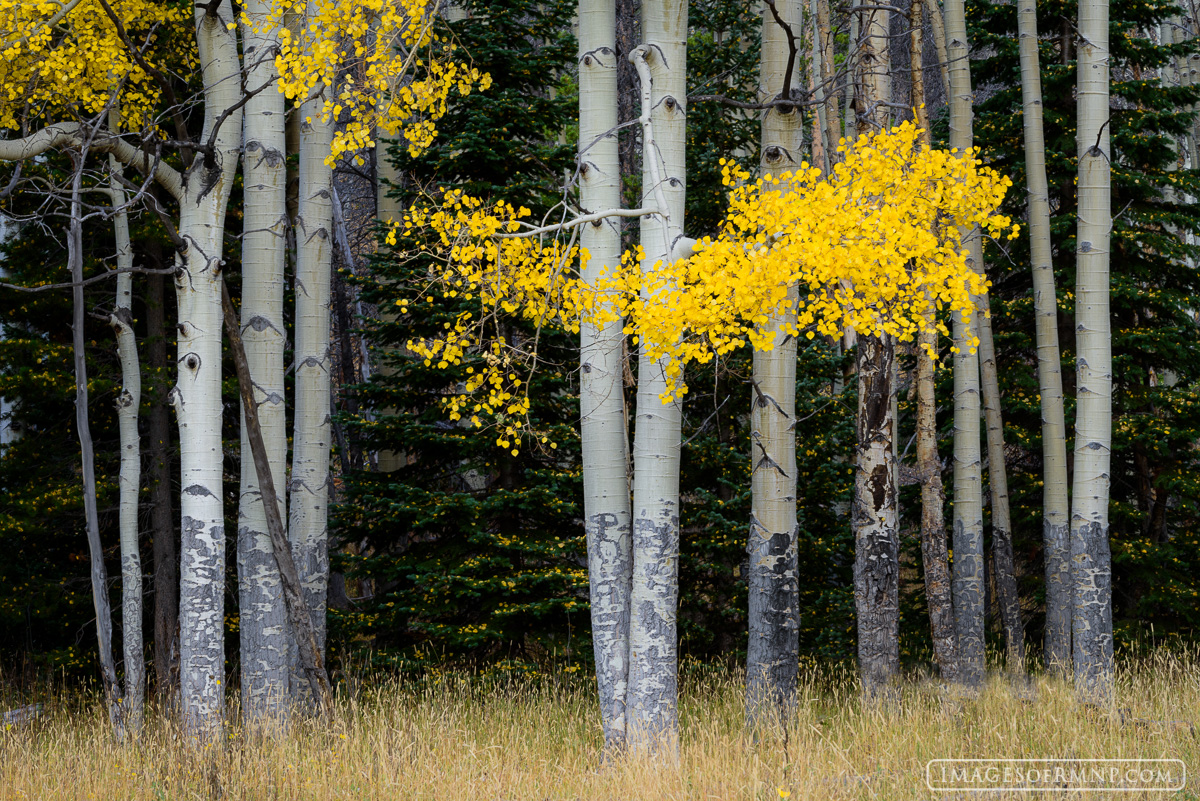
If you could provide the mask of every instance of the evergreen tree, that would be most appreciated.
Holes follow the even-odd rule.
[[[373,634],[386,662],[409,664],[452,658],[510,659],[525,667],[553,655],[574,659],[590,653],[577,431],[578,400],[570,379],[576,344],[563,332],[536,329],[513,318],[496,320],[510,343],[526,347],[537,336],[541,367],[528,388],[534,437],[520,448],[498,446],[496,433],[451,423],[442,402],[479,362],[468,359],[455,371],[438,370],[405,352],[405,341],[433,335],[469,305],[461,298],[426,296],[422,288],[435,263],[419,254],[420,240],[403,237],[394,249],[384,249],[372,263],[375,281],[364,297],[381,306],[401,305],[396,316],[370,324],[366,335],[393,368],[360,390],[361,412],[344,416],[348,432],[365,450],[402,453],[399,469],[389,472],[360,472],[345,476],[344,499],[334,514],[341,541],[357,545],[360,554],[342,562],[351,584],[371,587],[373,594],[334,619],[347,631]],[[564,175],[572,168],[572,145],[567,142],[576,104],[569,71],[576,55],[569,27],[573,2],[464,2],[465,18],[448,24],[449,33],[476,67],[494,76],[490,90],[459,99],[440,122],[436,145],[417,159],[392,149],[403,184],[397,191],[403,208],[438,188],[460,188],[474,195],[529,207],[538,218],[557,201]]]

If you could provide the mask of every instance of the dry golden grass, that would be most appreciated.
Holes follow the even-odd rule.
[[[232,729],[224,747],[200,753],[185,746],[171,726],[156,716],[137,743],[121,746],[111,740],[102,710],[79,699],[48,701],[46,715],[34,724],[0,733],[0,799],[402,799],[539,801],[543,799],[927,799],[935,796],[924,785],[924,766],[929,759],[973,757],[1175,758],[1200,769],[1200,745],[1194,729],[1200,707],[1200,658],[1162,655],[1120,667],[1114,710],[1099,710],[1079,705],[1065,684],[1039,677],[1018,693],[1004,676],[995,676],[978,698],[953,698],[932,682],[912,681],[902,687],[898,703],[867,709],[859,702],[853,675],[839,668],[803,676],[800,709],[786,739],[778,730],[749,735],[744,728],[741,678],[728,672],[696,671],[684,681],[679,765],[632,759],[601,766],[598,715],[587,681],[547,679],[505,684],[459,677],[408,685],[387,682],[339,701],[334,724],[300,723],[285,737],[251,740]],[[1114,794],[1071,794],[1057,798],[1114,798]],[[1174,797],[1198,798],[1194,790]],[[994,800],[1000,793],[971,796]]]

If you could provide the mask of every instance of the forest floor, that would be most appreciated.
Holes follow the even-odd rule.
[[[790,727],[749,733],[744,727],[741,677],[725,670],[688,669],[681,694],[681,732],[678,762],[632,758],[601,764],[598,714],[591,682],[575,673],[502,682],[449,674],[414,683],[356,681],[342,686],[333,723],[302,722],[284,736],[257,739],[232,726],[221,746],[200,751],[187,746],[161,714],[153,714],[140,739],[123,745],[113,742],[104,711],[93,698],[50,693],[37,720],[0,730],[0,799],[239,799],[339,799],[531,801],[550,799],[754,799],[761,801],[823,799],[1102,798],[1127,797],[1121,792],[932,792],[926,784],[928,762],[939,759],[1177,759],[1191,772],[1200,769],[1200,657],[1159,654],[1119,666],[1113,708],[1078,704],[1069,685],[1040,675],[1025,683],[996,673],[980,695],[969,698],[928,680],[913,679],[900,686],[898,701],[864,707],[851,671],[829,667],[802,673],[799,710]],[[1189,777],[1184,791],[1135,794],[1141,798],[1200,799],[1200,778]],[[936,785],[945,775],[936,762],[930,773]]]

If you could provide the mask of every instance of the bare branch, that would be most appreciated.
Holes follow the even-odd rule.
[[[162,268],[143,268],[135,267],[111,270],[99,275],[93,276],[78,282],[66,282],[32,287],[0,282],[0,288],[27,293],[38,293],[46,291],[86,286],[103,281],[122,274],[133,273],[155,275],[173,275],[178,271],[178,267]]]

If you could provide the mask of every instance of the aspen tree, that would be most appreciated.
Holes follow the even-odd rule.
[[[953,590],[957,633],[961,665],[960,680],[969,687],[978,687],[984,679],[984,587],[979,366],[975,338],[967,315],[958,312],[954,318],[954,446]],[[950,90],[950,145],[964,156],[973,143],[973,101],[963,0],[948,0],[945,4],[945,28]],[[977,228],[963,230],[963,243],[977,272],[981,267],[981,240]]]
[[[854,585],[858,630],[858,657],[864,692],[870,698],[885,692],[899,670],[899,543],[893,408],[895,341],[891,334],[862,332],[858,334],[855,362],[858,379],[858,399],[854,505],[851,512],[855,541]],[[883,7],[865,6],[854,9],[861,25],[855,73],[857,123],[860,135],[887,128],[891,86],[888,31]]]
[[[981,297],[979,313],[976,318],[980,342],[978,352],[988,451],[988,480],[991,502],[993,565],[994,581],[1005,638],[1008,669],[1023,673],[1025,656],[1023,634],[1016,580],[1007,479],[1007,472],[997,366],[991,326],[988,295]]]
[[[180,674],[184,730],[203,741],[216,737],[223,721],[225,532],[222,496],[221,377],[221,278],[225,214],[241,150],[241,66],[232,10],[227,3],[214,7],[196,6],[195,26],[204,90],[204,131],[214,142],[210,154],[200,154],[181,182],[179,234],[188,246],[180,258],[176,283],[178,314],[178,378],[172,397],[180,432],[181,475]]]
[[[935,327],[920,332],[916,351],[917,367],[917,463],[921,486],[921,543],[927,603],[935,658],[943,681],[958,681],[959,662],[944,517],[945,496],[942,479],[942,464],[938,452],[937,405],[933,354],[937,353],[939,337]],[[924,132],[922,139],[926,145],[930,144],[929,122],[925,105],[923,52],[924,25],[922,0],[912,0],[910,7],[910,57],[911,101],[918,125]]]
[[[794,334],[798,289],[791,287],[781,308],[770,310],[762,333],[773,342],[770,350],[755,350],[753,357],[750,448],[752,503],[749,532],[748,609],[749,640],[747,648],[746,723],[784,722],[794,706],[798,663],[798,621],[795,397],[797,346]],[[762,10],[762,42],[759,87],[759,102],[790,101],[799,81],[799,60],[795,40],[802,26],[802,0],[767,0]],[[781,176],[799,168],[803,135],[802,117],[796,105],[774,105],[763,112],[761,132],[761,174]]]
[[[679,399],[664,401],[667,359],[652,359],[643,345],[639,354],[634,453],[630,651],[626,733],[630,747],[636,754],[676,748],[678,732],[677,631],[679,536],[679,475],[681,440],[681,411]],[[642,273],[647,274],[688,254],[682,251],[686,176],[686,53],[688,0],[644,0],[642,7],[643,44],[631,54],[641,81],[641,117],[643,133],[643,193],[656,199],[659,214],[641,217]]]
[[[1077,399],[1071,540],[1071,565],[1074,594],[1072,629],[1074,674],[1078,691],[1085,697],[1103,701],[1111,695],[1113,651],[1110,548],[1108,538],[1109,473],[1112,438],[1112,366],[1109,300],[1110,237],[1112,224],[1109,110],[1109,6],[1105,0],[1081,0],[1079,7],[1077,65],[1077,100],[1078,204],[1076,306]]]
[[[319,648],[324,651],[328,570],[328,497],[331,438],[330,303],[332,252],[332,171],[329,162],[334,129],[320,97],[313,96],[300,106],[300,133],[299,212],[295,224],[297,247],[295,333],[295,408],[288,533],[304,593],[305,603],[311,614]],[[292,693],[307,694],[308,681],[293,661]],[[309,15],[315,18],[319,12],[317,0],[309,0]]]
[[[618,319],[603,323],[583,321],[580,327],[580,411],[585,527],[587,541],[592,631],[601,717],[608,754],[625,748],[626,732],[625,707],[628,682],[630,603],[632,554],[627,422],[623,387],[624,347],[623,321]],[[581,0],[579,7],[579,45],[580,115],[579,154],[580,200],[584,213],[621,207],[621,181],[618,147],[618,66],[615,0]],[[621,258],[620,219],[607,218],[582,226],[579,240],[590,256],[584,268],[584,279],[593,284],[605,270],[618,269]]]
[[[1056,293],[1053,268],[1043,125],[1043,109],[1038,46],[1037,10],[1035,0],[1018,0],[1018,22],[1030,251],[1033,274],[1039,388],[1041,401],[1043,450],[1043,537],[1045,560],[1046,615],[1044,657],[1048,670],[1064,672],[1071,663],[1071,619],[1070,524],[1065,426]]]
[[[286,181],[285,101],[277,89],[279,36],[267,18],[271,7],[262,0],[245,2],[242,29],[247,88],[267,87],[246,101],[245,119],[241,329],[260,423],[282,516],[286,520],[284,481],[286,476],[287,441],[284,372],[285,328],[283,318],[287,218]],[[289,682],[288,661],[288,629],[280,582],[244,418],[241,427],[241,476],[237,547],[242,715],[249,725],[281,723],[286,713]]]
[[[120,738],[124,732],[123,712],[112,652],[112,619],[107,583],[107,574],[99,529],[96,492],[95,457],[88,412],[88,382],[85,353],[85,307],[83,279],[83,262],[82,179],[85,154],[73,154],[68,235],[68,263],[72,284],[72,343],[75,389],[75,422],[80,445],[85,523],[89,551],[91,584],[103,690],[114,732]]]
[[[123,713],[125,729],[134,736],[140,731],[144,713],[145,669],[143,652],[142,573],[139,542],[139,503],[141,459],[138,419],[141,400],[141,374],[132,314],[132,282],[133,254],[129,231],[126,193],[121,182],[121,164],[114,156],[109,155],[110,194],[114,211],[113,219],[117,269],[123,272],[117,276],[115,308],[109,319],[117,338],[118,359],[122,373],[122,390],[116,402],[120,442],[119,493],[119,516],[122,586],[122,639],[125,680],[123,691]],[[114,106],[110,111],[110,127],[115,129],[119,114]]]

